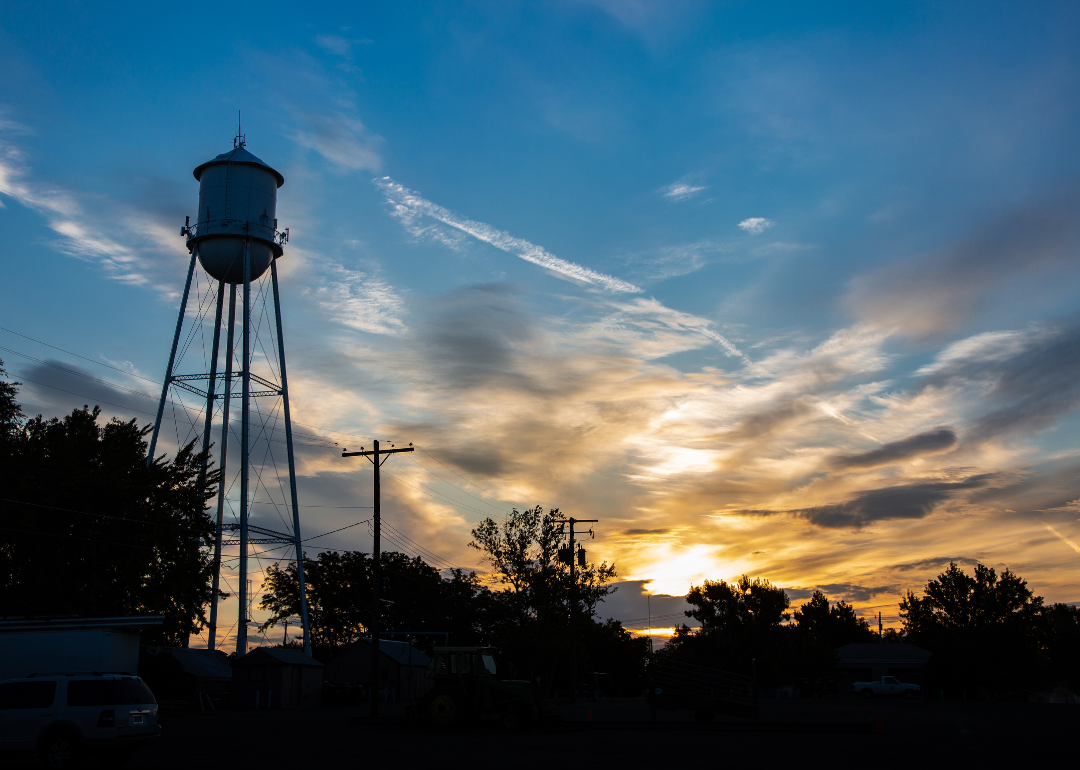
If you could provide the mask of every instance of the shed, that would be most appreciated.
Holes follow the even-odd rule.
[[[205,708],[206,699],[210,699],[211,706],[215,708],[214,702],[228,695],[231,688],[232,667],[225,652],[204,649],[149,647],[143,649],[140,662],[139,675],[146,681],[160,701],[173,701],[193,704]]]
[[[431,683],[425,676],[430,660],[429,656],[417,649],[411,642],[380,639],[379,648],[381,653],[379,662],[380,680],[378,687],[382,698],[387,701],[412,701],[424,695],[431,687]],[[372,647],[370,638],[361,638],[341,650],[327,665],[326,674],[327,681],[371,686],[371,655]]]
[[[142,629],[161,626],[165,620],[160,616],[132,616],[105,618],[45,618],[0,621],[0,679],[21,678],[33,673],[88,672],[94,671],[136,673],[139,665],[140,633]]]
[[[850,689],[850,685],[857,681],[877,681],[883,676],[893,676],[905,683],[922,684],[924,671],[932,652],[914,645],[903,643],[855,643],[840,647],[837,651],[837,661],[836,665],[838,684],[841,688]]]
[[[321,693],[324,665],[302,651],[284,648],[259,647],[234,660],[232,666],[232,708],[244,710],[307,708],[318,708],[321,704]]]

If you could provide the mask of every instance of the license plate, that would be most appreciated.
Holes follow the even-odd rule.
[[[132,725],[140,725],[144,724],[144,715],[140,714],[132,715]]]

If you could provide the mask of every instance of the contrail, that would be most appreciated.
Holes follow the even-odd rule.
[[[537,245],[499,230],[487,224],[460,217],[447,209],[431,202],[386,176],[373,180],[394,207],[394,214],[408,227],[417,216],[427,216],[501,250],[575,281],[600,286],[610,291],[624,293],[642,293],[643,289],[623,280],[598,272],[559,258]],[[421,228],[409,227],[416,232]]]
[[[1044,526],[1052,533],[1072,548],[1075,552],[1080,553],[1080,545],[1079,545],[1068,538],[1062,535],[1049,525],[1044,523]]]

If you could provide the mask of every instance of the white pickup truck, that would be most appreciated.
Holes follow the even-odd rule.
[[[877,696],[897,696],[912,699],[920,696],[920,689],[919,685],[902,683],[894,677],[890,676],[882,676],[879,682],[854,682],[853,691],[865,698],[871,698]]]

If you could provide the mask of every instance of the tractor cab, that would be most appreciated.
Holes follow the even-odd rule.
[[[500,718],[504,726],[511,729],[533,723],[547,711],[531,682],[499,678],[494,649],[482,647],[436,647],[427,672],[427,677],[434,680],[434,686],[421,703],[421,716],[431,723],[440,726],[461,725],[489,715]]]
[[[494,649],[473,647],[436,647],[427,672],[427,678],[436,679],[458,678],[468,676],[486,679],[497,679],[497,668]]]

